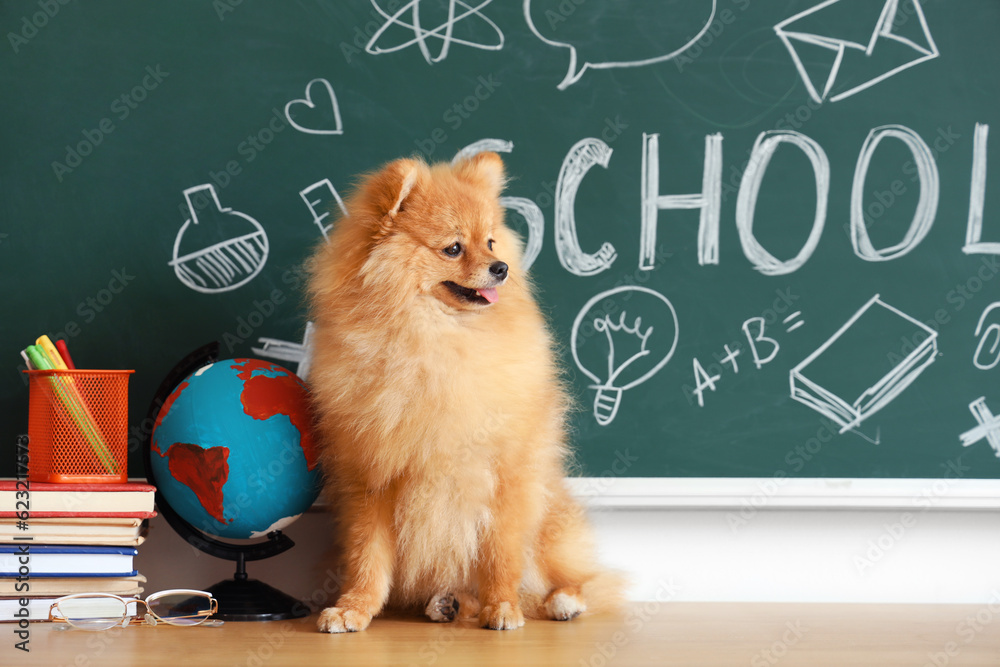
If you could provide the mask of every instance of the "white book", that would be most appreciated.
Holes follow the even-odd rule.
[[[0,544],[0,577],[15,577],[19,576],[40,577],[74,576],[79,577],[129,577],[137,574],[133,567],[133,558],[138,553],[136,549],[131,547],[33,545],[30,541],[12,545]]]

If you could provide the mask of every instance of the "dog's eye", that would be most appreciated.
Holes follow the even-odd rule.
[[[491,252],[493,250],[494,242],[495,241],[491,239],[489,240],[488,241],[488,248]]]
[[[443,252],[447,255],[451,257],[456,257],[461,254],[462,250],[462,245],[456,242],[450,246],[443,249]]]

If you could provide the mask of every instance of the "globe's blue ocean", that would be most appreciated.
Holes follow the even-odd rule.
[[[187,377],[165,402],[153,431],[151,460],[158,487],[172,508],[194,527],[213,536],[228,538],[256,538],[289,525],[314,502],[322,482],[312,443],[307,389],[298,377],[277,364],[251,359],[229,359],[205,366]]]

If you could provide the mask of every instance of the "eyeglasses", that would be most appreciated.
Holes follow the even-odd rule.
[[[214,626],[222,625],[223,621],[209,618],[218,611],[218,603],[209,592],[187,589],[171,589],[152,594],[144,600],[137,598],[123,598],[115,595],[102,593],[84,593],[65,596],[58,599],[50,606],[49,621],[64,622],[77,629],[93,631],[107,630],[116,626],[125,627],[129,625],[155,625],[159,622],[177,626],[193,626],[197,625]],[[146,613],[139,618],[137,610],[139,604],[146,606]]]

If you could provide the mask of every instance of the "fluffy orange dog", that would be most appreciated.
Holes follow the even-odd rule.
[[[525,616],[564,620],[618,603],[619,582],[596,567],[586,515],[564,487],[566,397],[553,358],[552,343],[526,277],[519,269],[520,241],[504,224],[499,198],[506,177],[498,155],[485,152],[454,166],[401,159],[365,179],[347,205],[350,214],[338,222],[329,241],[312,256],[309,290],[316,333],[311,385],[317,411],[328,500],[338,515],[345,577],[337,605],[323,610],[318,625],[322,632],[363,631],[385,605],[424,608],[433,621],[476,616],[483,627],[508,630],[523,626]]]

